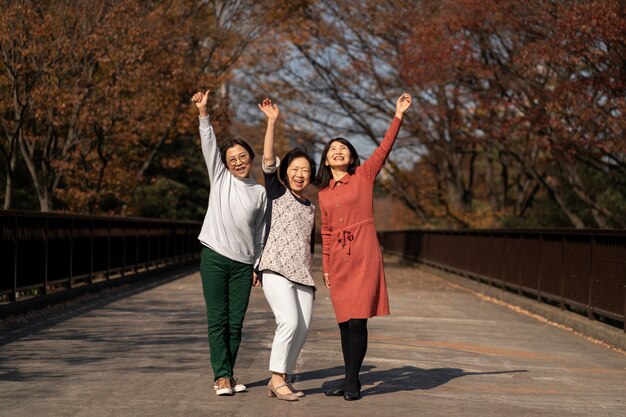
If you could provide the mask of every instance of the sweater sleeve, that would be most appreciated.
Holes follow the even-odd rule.
[[[265,183],[265,187],[267,192],[267,196],[269,200],[273,200],[278,198],[284,194],[287,188],[281,184],[278,179],[278,169],[280,165],[280,160],[277,156],[273,165],[269,166],[265,164],[265,160],[266,159],[262,158],[262,169],[264,176]]]
[[[330,257],[330,241],[332,232],[331,231],[328,224],[328,218],[327,213],[320,198],[318,202],[320,210],[321,218],[322,251],[322,255],[323,273],[329,273]]]
[[[220,158],[219,152],[216,141],[216,137],[212,125],[211,126],[209,116],[199,118],[199,129],[201,140],[201,145],[202,151],[207,168],[209,176],[210,183],[213,184],[217,178],[227,172],[227,170]]]
[[[398,134],[400,128],[402,124],[402,120],[396,117],[395,116],[383,140],[374,152],[358,169],[373,182],[380,171],[389,155]]]

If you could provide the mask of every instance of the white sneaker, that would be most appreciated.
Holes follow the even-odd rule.
[[[238,393],[247,391],[247,387],[243,384],[238,382],[238,381],[236,377],[232,377],[230,380],[231,386],[232,387],[234,392]]]

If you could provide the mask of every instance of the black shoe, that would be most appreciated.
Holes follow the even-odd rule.
[[[342,388],[336,388],[334,389],[323,392],[327,396],[344,396],[345,390]]]
[[[352,401],[359,400],[361,397],[361,393],[359,389],[357,392],[345,392],[344,395],[344,400],[348,401]]]

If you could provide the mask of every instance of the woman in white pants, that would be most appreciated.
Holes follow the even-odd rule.
[[[268,121],[264,144],[263,167],[267,196],[269,205],[266,217],[268,234],[258,269],[262,272],[262,285],[265,296],[275,316],[277,327],[272,347],[270,361],[270,369],[272,376],[268,384],[268,395],[282,400],[296,401],[305,394],[293,388],[288,380],[288,375],[293,372],[300,352],[306,339],[311,319],[315,288],[311,272],[314,233],[315,206],[303,196],[304,190],[310,183],[315,171],[315,162],[304,149],[295,148],[286,154],[282,162],[275,156],[273,147],[275,126],[280,110],[266,98],[259,107],[267,117]]]

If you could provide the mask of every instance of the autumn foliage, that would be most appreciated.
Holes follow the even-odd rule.
[[[231,68],[260,27],[249,8],[254,2],[221,3],[180,0],[149,2],[137,0],[75,1],[2,1],[0,17],[1,90],[2,159],[6,169],[4,199],[4,208],[21,206],[12,200],[16,170],[23,166],[42,211],[67,210],[75,212],[133,214],[124,211],[134,192],[146,179],[146,173],[157,158],[164,166],[179,166],[185,163],[176,154],[164,157],[158,153],[166,145],[193,131],[196,125],[189,113],[189,94],[199,88],[218,88],[229,80]],[[226,129],[229,111],[217,111],[214,115],[216,130]],[[217,94],[215,102],[226,100],[225,96]],[[217,109],[228,108],[224,103],[215,103]]]
[[[424,0],[407,2],[296,0],[199,2],[190,0],[0,1],[0,126],[0,154],[5,208],[24,206],[14,200],[32,192],[40,209],[98,213],[177,216],[158,206],[145,210],[146,195],[190,195],[204,204],[197,178],[204,175],[197,150],[195,117],[189,111],[188,95],[198,88],[214,88],[213,118],[219,137],[237,133],[252,137],[259,128],[254,103],[268,94],[281,104],[285,122],[282,147],[298,142],[314,146],[339,135],[354,141],[366,159],[388,126],[395,98],[405,89],[414,96],[414,105],[405,120],[401,136],[380,180],[381,196],[402,203],[412,216],[396,226],[449,227],[547,226],[572,227],[626,227],[626,72],[626,22],[622,0],[567,1],[563,0]]]
[[[416,98],[402,130],[405,134],[392,155],[383,185],[415,212],[415,224],[426,226],[465,227],[523,226],[626,227],[626,143],[625,92],[626,24],[622,1],[566,1],[536,0],[518,1],[430,0],[403,2],[365,1],[353,2],[318,1],[308,8],[309,25],[302,24],[291,32],[276,32],[285,59],[261,80],[280,86],[281,95],[290,99],[301,124],[311,124],[324,134],[363,137],[375,145],[387,126],[391,100],[406,88]]]

